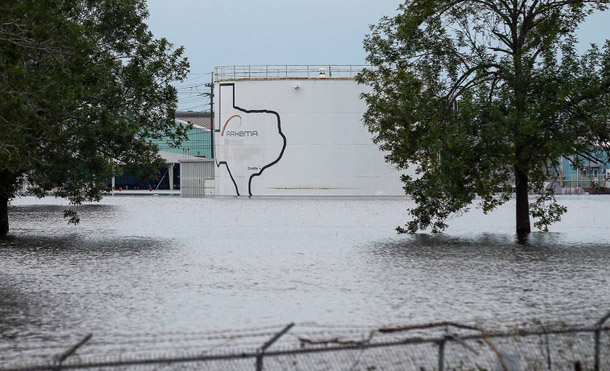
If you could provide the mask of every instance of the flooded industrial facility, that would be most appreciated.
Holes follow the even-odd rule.
[[[113,334],[201,331],[255,327],[292,322],[340,325],[377,325],[419,323],[442,320],[510,324],[532,319],[560,319],[576,323],[595,321],[610,308],[610,236],[607,231],[609,198],[602,196],[564,196],[559,200],[570,208],[567,215],[547,233],[533,233],[528,247],[517,246],[513,236],[513,204],[508,204],[485,218],[479,210],[454,218],[446,234],[397,235],[393,228],[405,221],[406,210],[413,202],[406,198],[198,198],[118,196],[105,198],[101,203],[78,207],[82,223],[68,226],[62,212],[66,205],[62,200],[26,198],[14,200],[11,212],[12,237],[0,242],[0,346],[2,357],[17,357],[27,351],[29,343],[76,333]]]

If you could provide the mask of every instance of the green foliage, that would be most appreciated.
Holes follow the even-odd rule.
[[[403,176],[405,193],[412,196],[417,206],[409,211],[413,219],[398,232],[413,232],[430,228],[436,233],[446,229],[448,217],[465,211],[475,201],[486,213],[509,200],[516,186],[518,204],[526,209],[525,216],[517,212],[518,227],[529,233],[529,214],[538,219],[536,225],[543,228],[560,218],[565,209],[557,204],[551,194],[539,198],[528,213],[527,194],[530,190],[541,190],[545,181],[555,176],[559,157],[578,154],[592,156],[596,150],[610,151],[610,41],[601,48],[594,45],[582,56],[577,55],[575,29],[593,10],[606,10],[608,1],[580,1],[410,0],[399,7],[399,14],[392,18],[383,18],[364,42],[370,67],[356,78],[371,88],[363,97],[369,105],[364,120],[379,146],[389,154],[385,158],[400,169],[415,168],[416,176]]]
[[[183,79],[188,70],[188,63],[182,56],[182,48],[175,49],[166,39],[155,39],[143,21],[148,16],[145,0],[51,0],[44,3],[32,0],[14,0],[0,2],[0,177],[11,180],[0,189],[0,198],[4,200],[12,198],[19,180],[26,178],[32,191],[41,196],[51,189],[76,204],[86,201],[99,200],[104,182],[113,175],[119,163],[132,169],[155,168],[160,162],[156,149],[147,139],[167,137],[176,143],[185,138],[185,129],[174,122],[178,94],[170,82]]]
[[[530,205],[530,211],[532,216],[538,220],[533,224],[542,231],[548,231],[548,226],[553,223],[561,220],[561,216],[567,211],[566,207],[558,204],[554,199],[553,195],[548,193],[543,193],[537,197],[536,201]]]

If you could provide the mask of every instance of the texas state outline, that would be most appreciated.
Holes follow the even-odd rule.
[[[223,87],[232,87],[232,107],[236,110],[246,113],[265,113],[272,114],[276,117],[278,134],[282,137],[283,143],[282,148],[277,158],[271,162],[261,167],[261,168],[258,172],[254,173],[249,177],[248,184],[248,192],[249,196],[253,196],[252,191],[252,180],[256,177],[261,176],[265,170],[279,162],[283,156],[287,143],[286,137],[282,131],[281,122],[281,118],[278,112],[271,110],[264,109],[254,110],[250,110],[237,106],[235,102],[236,100],[236,91],[234,83],[221,83],[219,86],[219,107],[222,107],[221,96],[222,96],[221,91]],[[240,196],[239,188],[231,172],[229,164],[225,161],[218,162],[216,158],[216,165],[218,169],[221,165],[225,166],[230,177],[234,185],[237,197]],[[220,110],[219,112],[219,123],[222,122]],[[220,134],[220,127],[214,131]]]

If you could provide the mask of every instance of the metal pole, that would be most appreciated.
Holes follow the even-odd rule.
[[[438,371],[444,371],[444,355],[445,347],[446,337],[445,335],[439,343],[439,347],[438,364]]]
[[[288,332],[294,325],[294,323],[290,323],[282,330],[275,335],[269,340],[257,351],[256,362],[256,371],[263,371],[263,359],[265,351],[282,336]]]
[[[183,174],[182,161],[180,161],[179,164],[180,180],[179,178],[180,193],[181,198],[184,194],[184,189]]]
[[[599,371],[600,369],[600,343],[601,331],[598,327],[595,332],[595,340],[594,367],[594,371]]]
[[[210,116],[211,114],[210,121],[210,143],[211,147],[210,151],[211,155],[211,158],[215,158],[214,137],[214,82],[214,72],[212,72],[210,87],[211,90],[210,95]]]
[[[564,158],[562,155],[561,159],[560,170],[560,186],[562,189],[563,191],[564,181]]]
[[[549,339],[548,334],[545,334],[546,343],[547,359],[548,370],[552,370],[552,365],[551,352]]]
[[[599,371],[600,369],[600,355],[601,339],[600,341],[601,335],[601,329],[604,324],[610,317],[610,312],[607,313],[607,314],[598,321],[595,332],[595,343],[594,366],[594,371]]]
[[[173,169],[175,164],[174,163],[170,163],[168,167],[169,177],[169,187],[170,191],[173,191],[174,189],[174,174]]]
[[[256,362],[256,371],[262,371],[263,369],[263,352],[259,351],[257,351]]]
[[[72,355],[83,345],[89,340],[91,339],[92,335],[93,334],[88,334],[80,341],[76,344],[71,347],[65,352],[57,356],[56,355],[55,361],[57,365],[54,368],[54,370],[61,370],[61,365],[63,361]]]

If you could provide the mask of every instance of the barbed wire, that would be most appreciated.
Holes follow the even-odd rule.
[[[40,338],[37,342],[0,348],[0,361],[5,365],[16,365],[20,358],[8,359],[4,353],[17,351],[40,364],[20,365],[0,370],[43,369],[53,360],[66,359],[61,368],[122,367],[138,365],[172,364],[192,362],[240,362],[246,359],[262,361],[263,355],[281,370],[297,361],[306,366],[317,362],[339,365],[336,369],[354,368],[371,363],[387,366],[386,361],[393,360],[386,369],[402,369],[405,364],[435,365],[434,360],[455,365],[465,361],[467,365],[492,364],[494,359],[503,367],[515,360],[513,354],[520,354],[520,362],[555,364],[552,369],[573,369],[575,362],[581,362],[582,367],[593,368],[600,363],[599,352],[606,352],[601,360],[610,367],[610,323],[598,328],[598,320],[583,326],[568,325],[564,320],[546,322],[538,319],[527,320],[530,326],[499,331],[487,329],[478,324],[469,324],[454,322],[436,322],[395,326],[374,326],[324,325],[313,322],[299,324],[258,326],[254,328],[201,331],[142,332],[138,333],[120,332],[103,335],[63,334],[53,340]],[[441,343],[450,347],[446,351]],[[609,314],[599,320],[608,319]]]

